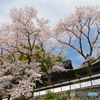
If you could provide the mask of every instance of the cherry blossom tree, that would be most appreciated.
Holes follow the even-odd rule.
[[[34,86],[35,88],[35,80],[38,80],[39,81],[41,76],[40,69],[36,66],[39,66],[39,63],[33,62],[29,65],[27,62],[28,61],[19,61],[17,58],[17,61],[13,63],[10,63],[10,61],[5,59],[8,59],[4,57],[3,60],[5,62],[1,65],[0,66],[0,89],[1,93],[0,94],[3,95],[11,94],[12,97],[17,97],[21,95],[21,94],[28,97],[32,95],[33,89]]]
[[[91,72],[91,64],[90,60],[92,56],[93,58],[95,55],[98,59],[98,54],[100,57],[100,51],[99,53],[100,47],[99,48],[100,42],[100,7],[98,6],[95,7],[91,6],[78,6],[80,7],[76,7],[76,9],[74,13],[73,13],[68,17],[62,20],[62,19],[59,21],[54,29],[54,38],[56,38],[56,40],[62,44],[64,44],[72,48],[77,52],[87,61],[89,61],[88,64],[89,64],[88,71],[90,74]]]
[[[12,85],[12,89],[10,91],[12,92],[10,92],[12,96],[13,97],[17,97],[21,95],[23,95],[27,97],[33,96],[32,95],[32,93],[35,86],[35,80],[40,80],[41,74],[39,70],[40,69],[36,67],[40,64],[38,64],[34,62],[30,64],[30,65],[26,63],[21,61],[22,62],[16,62],[16,66],[17,64],[15,71],[17,73],[13,74],[14,77],[12,81],[14,82]]]
[[[52,56],[50,59],[50,54],[53,49],[58,48],[56,47],[52,47],[49,41],[49,44],[48,42],[51,38],[52,37],[52,33],[50,29],[49,29],[50,27],[48,26],[49,20],[45,20],[44,18],[39,19],[37,16],[37,11],[31,7],[25,7],[24,9],[20,8],[19,9],[15,8],[11,9],[11,15],[10,13],[12,20],[13,18],[13,24],[9,27],[12,27],[10,31],[10,35],[12,32],[13,36],[13,37],[15,41],[15,46],[14,44],[10,46],[16,48],[17,52],[18,52],[22,55],[20,56],[26,57],[27,61],[28,59],[28,64],[32,64],[30,63],[34,61],[41,63],[42,67],[42,69],[45,69],[46,74],[47,72],[48,80],[50,79],[49,76],[50,76],[47,71],[48,70],[52,69],[52,65],[53,66],[55,62],[52,60],[54,60]],[[42,52],[41,53],[41,58],[39,58],[37,52],[41,52],[40,51],[36,51],[36,47],[40,47]],[[47,69],[45,68],[44,63],[46,59],[48,59],[49,63],[47,66],[49,65],[49,67]],[[61,54],[63,50],[61,50],[59,54]],[[49,49],[51,50],[47,50],[47,48]],[[46,52],[49,51],[48,53]],[[49,62],[54,62],[52,63]],[[46,62],[45,64],[47,64]],[[49,45],[51,46],[48,46]]]
[[[32,95],[33,91],[33,87],[35,86],[35,81],[40,81],[41,73],[41,69],[43,73],[43,70],[46,69],[44,72],[48,73],[47,74],[47,77],[49,77],[49,73],[48,70],[51,70],[55,65],[54,69],[54,71],[57,67],[59,71],[60,70],[62,69],[58,68],[59,62],[56,60],[61,60],[61,57],[59,57],[62,53],[63,52],[63,48],[61,47],[59,47],[61,49],[56,49],[58,48],[57,44],[53,45],[53,43],[52,42],[52,46],[49,41],[52,35],[52,33],[49,28],[51,28],[48,26],[49,20],[45,20],[44,18],[39,19],[37,16],[37,10],[31,7],[19,8],[15,8],[15,7],[11,9],[10,13],[11,19],[12,17],[12,22],[11,24],[7,23],[8,24],[3,24],[1,28],[0,29],[0,36],[1,34],[0,41],[0,47],[1,53],[0,51],[1,56],[0,58],[1,66],[0,71],[1,69],[0,77],[1,89],[3,92],[4,88],[6,89],[5,92],[6,94],[6,90],[9,90],[9,92],[7,93],[11,94],[12,97],[17,97],[21,95],[29,96]],[[56,52],[55,55],[52,53]],[[6,82],[7,79],[7,84]]]
[[[16,97],[20,96],[21,94],[28,97],[32,95],[33,89],[34,86],[35,88],[35,80],[38,80],[39,81],[41,76],[40,69],[36,67],[39,66],[39,63],[33,62],[29,65],[26,61],[19,61],[17,60],[16,62],[12,63],[6,62],[2,65],[0,67],[0,72],[1,70],[0,77],[0,87],[1,95],[4,95],[11,94],[11,96],[15,98]]]
[[[13,47],[17,49],[18,52],[24,55],[28,58],[28,64],[30,64],[32,59],[32,57],[34,54],[34,46],[37,45],[38,45],[38,39],[40,39],[46,41],[47,41],[50,36],[50,32],[49,27],[45,24],[48,24],[49,21],[42,18],[40,19],[37,18],[37,11],[31,7],[25,7],[24,9],[20,8],[19,9],[15,8],[12,8],[11,10],[11,14],[10,14],[13,21],[13,24],[11,25],[12,29],[10,34],[12,33],[14,37],[13,37],[15,41],[15,45],[12,45]]]
[[[41,73],[40,72],[40,68],[36,66],[39,66],[39,64],[34,58],[34,46],[37,45],[38,45],[38,37],[40,37],[45,41],[47,41],[48,38],[50,33],[49,28],[49,27],[44,24],[47,24],[48,22],[49,21],[42,18],[43,19],[38,19],[36,15],[37,13],[37,12],[34,8],[30,7],[24,7],[26,8],[21,9],[23,8],[16,9],[18,8],[12,8],[10,14],[13,21],[12,20],[12,24],[3,24],[1,28],[0,29],[2,37],[1,41],[0,39],[1,47],[0,46],[1,50],[1,70],[3,70],[0,76],[1,78],[0,82],[2,86],[2,91],[5,87],[9,87],[10,86],[9,90],[11,91],[9,92],[12,96],[17,97],[21,94],[25,95],[26,96],[30,96],[30,95],[33,90],[34,85],[35,87],[35,80],[40,80]],[[4,81],[8,80],[8,82],[7,83]],[[10,58],[10,59],[7,58],[11,57]],[[12,58],[14,57],[14,59]],[[6,76],[5,74],[6,72]],[[13,59],[13,62],[12,60]],[[10,77],[11,76],[13,77]]]

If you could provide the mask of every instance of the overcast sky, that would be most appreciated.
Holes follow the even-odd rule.
[[[85,5],[98,5],[100,4],[100,0],[0,0],[0,25],[1,23],[10,22],[11,20],[9,16],[9,14],[10,8],[15,7],[25,7],[27,4],[27,6],[31,6],[38,10],[38,15],[39,17],[43,17],[50,20],[51,22],[50,26],[51,25],[53,26],[55,25],[57,21],[59,21],[60,18],[64,18],[71,14],[75,9],[76,6]]]
[[[11,20],[9,16],[9,14],[10,8],[14,7],[18,7],[18,8],[20,7],[31,6],[36,9],[38,10],[38,15],[41,19],[42,17],[50,20],[51,21],[50,25],[53,27],[59,20],[59,19],[63,18],[62,19],[68,16],[69,15],[75,10],[76,6],[84,5],[85,6],[89,5],[93,6],[100,5],[100,0],[0,0],[0,24],[4,23],[8,23],[12,21]],[[71,56],[72,52],[71,54],[69,53],[67,58],[68,58],[72,59],[74,64],[76,65],[74,66],[77,66],[81,64],[83,60],[81,56],[79,55],[75,55],[78,57],[73,56],[73,57]],[[80,60],[80,62],[78,61],[77,63],[77,60]],[[76,58],[78,59],[75,59]]]

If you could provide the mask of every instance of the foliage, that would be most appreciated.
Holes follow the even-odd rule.
[[[57,66],[59,67],[56,67],[56,69],[60,69],[59,66],[61,64],[63,60],[63,58],[50,52],[49,52],[48,54],[46,49],[48,49],[43,46],[34,46],[35,50],[34,57],[36,60],[36,61],[40,63],[39,68],[40,66],[41,72],[44,72],[45,73],[49,84],[51,83],[51,76],[52,76],[50,72],[51,70],[52,72],[54,68],[52,67]],[[52,48],[50,48],[50,50],[51,52]]]
[[[75,73],[75,76],[78,77],[81,75]]]
[[[54,93],[50,91],[49,90],[44,98],[44,100],[58,100],[58,99]]]
[[[43,80],[43,82],[42,80],[43,84],[42,82],[43,86],[48,84],[48,81]]]
[[[25,55],[21,54],[20,53],[19,60],[28,61],[28,59]]]

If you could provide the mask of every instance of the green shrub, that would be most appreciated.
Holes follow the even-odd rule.
[[[58,100],[58,99],[54,93],[50,91],[48,91],[44,98],[44,100]]]

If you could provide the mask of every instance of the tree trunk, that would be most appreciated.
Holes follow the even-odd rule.
[[[0,95],[0,100],[2,100],[2,95]]]
[[[11,96],[12,95],[8,94],[8,100],[10,100]]]
[[[51,84],[51,75],[48,74],[47,77],[48,83]]]
[[[30,56],[26,56],[28,57],[28,63],[30,66],[31,61],[31,57]]]
[[[0,100],[2,100],[2,96],[0,94]]]
[[[91,74],[92,72],[92,67],[91,63],[92,65],[91,61],[87,61],[88,64],[87,69],[88,74]]]

